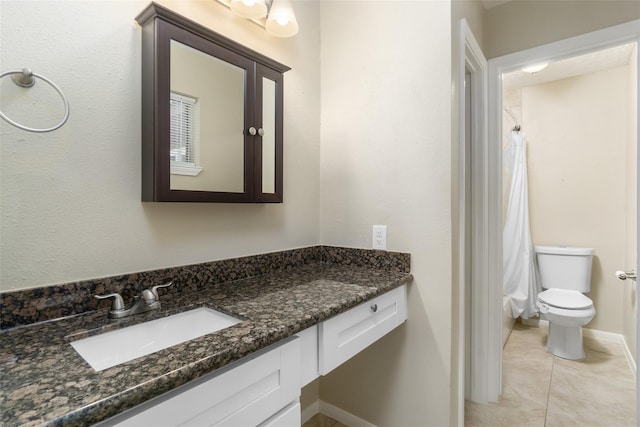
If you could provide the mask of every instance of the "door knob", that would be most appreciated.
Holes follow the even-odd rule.
[[[618,279],[623,280],[629,279],[633,280],[637,280],[637,275],[635,271],[636,270],[632,270],[628,272],[620,271],[616,271],[616,275]]]

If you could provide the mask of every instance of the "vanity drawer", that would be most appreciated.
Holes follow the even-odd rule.
[[[325,375],[404,322],[407,318],[406,285],[388,292],[319,324],[318,328],[319,338],[319,370],[321,375]]]
[[[215,372],[111,419],[102,425],[131,426],[256,426],[264,422],[290,403],[298,401],[300,390],[300,354],[298,338],[254,357],[249,356],[247,360],[220,373]]]

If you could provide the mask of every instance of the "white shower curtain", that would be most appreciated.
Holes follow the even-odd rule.
[[[540,289],[535,258],[530,231],[528,201],[528,190],[526,148],[526,143],[523,133],[515,130],[509,134],[509,144],[504,153],[504,166],[512,170],[512,176],[507,213],[503,235],[503,278],[504,294],[510,297],[514,319],[519,317],[526,318],[537,316],[536,299]]]

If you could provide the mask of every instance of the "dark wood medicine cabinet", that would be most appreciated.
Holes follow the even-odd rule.
[[[142,28],[142,202],[208,202],[281,203],[283,198],[283,74],[290,68],[246,47],[155,3],[151,4],[135,18]]]

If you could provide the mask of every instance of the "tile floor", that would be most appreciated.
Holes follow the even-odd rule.
[[[544,350],[547,329],[531,327],[517,323],[508,340],[503,353],[503,396],[497,404],[481,405],[469,402],[465,403],[465,426],[528,426],[545,427],[568,426],[636,426],[636,394],[635,381],[620,344],[604,345],[591,339],[585,338],[586,359],[582,361],[571,361],[553,356]]]
[[[323,414],[318,413],[302,425],[302,427],[348,427],[343,424]]]

